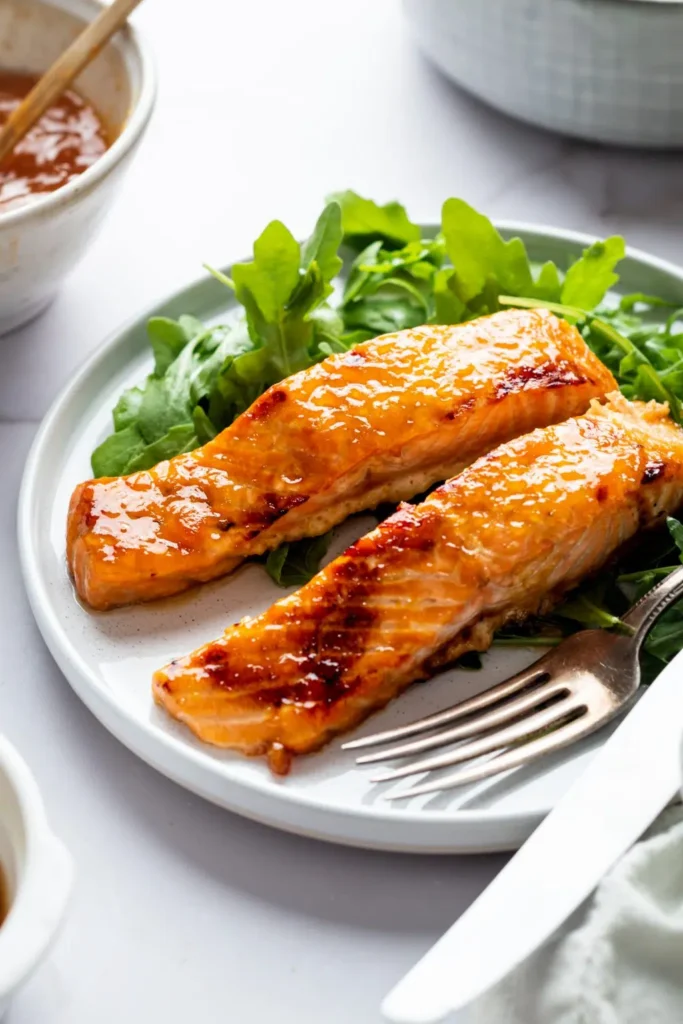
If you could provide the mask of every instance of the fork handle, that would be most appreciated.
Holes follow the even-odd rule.
[[[649,591],[622,617],[622,621],[634,630],[633,640],[637,647],[642,643],[650,628],[664,611],[679,598],[683,597],[683,564],[673,571]]]

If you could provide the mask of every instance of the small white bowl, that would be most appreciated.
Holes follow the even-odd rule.
[[[482,100],[501,111],[547,129],[601,143],[658,148],[683,148],[683,0],[482,0],[403,0],[405,12],[423,51],[447,76]]]
[[[57,932],[64,916],[73,881],[73,867],[71,858],[62,844],[49,829],[41,797],[37,785],[23,761],[5,738],[0,737],[0,865],[7,894],[9,910],[5,919],[0,925],[0,1018],[4,1013],[12,997],[41,961]]]
[[[149,53],[135,30],[128,26],[111,41],[75,82],[75,88],[98,109],[116,140],[90,168],[63,187],[0,215],[0,335],[38,315],[54,297],[64,277],[77,263],[95,233],[150,118],[156,93],[155,73]],[[0,0],[0,67],[41,74],[103,6],[95,0]]]

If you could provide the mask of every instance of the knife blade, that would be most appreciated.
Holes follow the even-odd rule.
[[[432,1024],[474,1000],[507,975],[556,932],[576,908],[582,904],[608,870],[641,835],[677,793],[681,775],[679,754],[683,720],[683,654],[670,663],[643,695],[572,787],[495,879],[442,938],[387,996],[381,1006],[384,1016],[397,1024]]]

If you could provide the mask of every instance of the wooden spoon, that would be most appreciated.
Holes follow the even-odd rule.
[[[114,0],[83,31],[45,73],[10,116],[0,133],[0,162],[8,155],[56,99],[66,90],[73,80],[100,51],[114,33],[125,24],[127,17],[139,4],[142,0]]]

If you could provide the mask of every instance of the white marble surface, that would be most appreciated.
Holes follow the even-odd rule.
[[[0,559],[3,566],[0,691],[2,727],[29,760],[42,786],[55,828],[68,844],[78,863],[78,883],[70,919],[50,959],[17,1000],[9,1024],[166,1024],[280,1021],[301,1024],[377,1024],[380,997],[474,897],[501,864],[501,858],[424,859],[357,852],[284,836],[218,811],[158,776],[117,745],[76,700],[42,645],[22,592],[15,545],[15,500],[23,464],[37,421],[80,360],[125,319],[197,273],[203,260],[218,264],[243,255],[268,218],[279,215],[297,234],[307,232],[327,191],[350,186],[382,200],[399,196],[417,218],[434,218],[444,197],[458,193],[494,215],[563,225],[599,234],[621,230],[633,244],[683,263],[681,157],[604,151],[550,137],[503,119],[456,91],[424,64],[405,32],[396,0],[298,0],[243,3],[232,0],[148,0],[135,18],[155,42],[161,79],[158,110],[143,149],[101,236],[47,314],[14,336],[0,339],[0,455],[5,479],[0,496]]]

